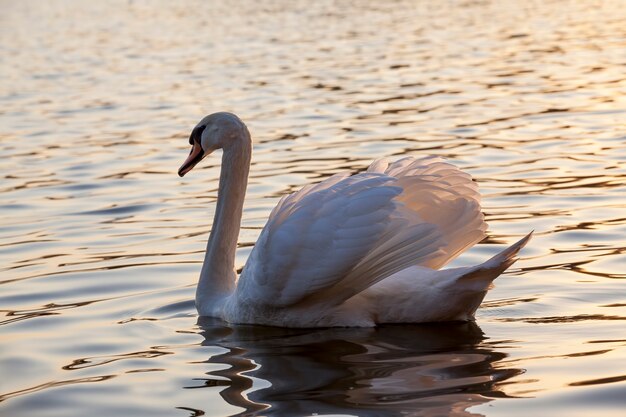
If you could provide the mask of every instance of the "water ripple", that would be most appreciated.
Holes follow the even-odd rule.
[[[502,4],[479,1],[426,2],[240,1],[236,6],[214,2],[203,8],[192,2],[136,1],[82,2],[25,0],[3,4],[0,51],[11,60],[0,71],[0,154],[4,168],[0,190],[0,332],[0,373],[12,376],[0,382],[2,415],[312,415],[527,415],[619,414],[624,407],[624,377],[615,367],[626,360],[623,334],[626,218],[626,86],[624,49],[626,10],[619,2],[522,2]],[[229,326],[213,322],[195,322],[194,289],[215,206],[220,157],[207,158],[192,176],[179,179],[175,172],[185,155],[189,130],[204,113],[231,110],[246,120],[256,143],[235,268],[241,270],[271,209],[283,195],[341,171],[360,172],[378,156],[442,155],[473,175],[481,189],[489,232],[485,240],[451,265],[479,263],[533,228],[536,236],[516,265],[497,281],[477,315],[480,326],[392,326],[379,329],[302,331]]]

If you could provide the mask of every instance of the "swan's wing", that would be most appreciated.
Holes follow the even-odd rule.
[[[239,281],[237,295],[244,302],[280,307],[321,303],[338,304],[385,278],[409,266],[416,265],[437,269],[483,238],[486,228],[480,208],[480,195],[471,177],[454,166],[438,158],[421,158],[406,157],[393,163],[382,160],[375,161],[365,173],[354,175],[338,174],[318,184],[308,186],[282,199],[273,211],[250,256]]]
[[[237,288],[237,296],[241,302],[278,307],[301,305],[319,302],[337,304],[358,293],[380,280],[413,264],[425,262],[444,244],[437,226],[422,221],[414,211],[404,209],[398,199],[404,191],[398,179],[382,173],[362,173],[353,176],[339,174],[283,198],[272,212],[242,272]]]
[[[397,178],[397,184],[403,188],[403,193],[396,198],[408,209],[414,212],[424,221],[436,225],[446,244],[440,251],[418,265],[438,269],[484,238],[487,227],[480,207],[480,194],[477,186],[470,175],[438,157],[429,157],[417,159],[413,157],[406,157],[391,163],[386,159],[380,159],[372,163],[367,172],[377,172]]]

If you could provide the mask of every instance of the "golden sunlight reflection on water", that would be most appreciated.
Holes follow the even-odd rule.
[[[1,242],[0,409],[4,415],[118,415],[133,416],[210,415],[525,416],[531,413],[554,416],[621,415],[626,405],[626,302],[624,298],[626,215],[626,76],[626,8],[622,1],[574,2],[330,2],[241,1],[235,6],[213,2],[115,1],[96,3],[56,0],[48,2],[2,2],[0,45],[5,60],[0,67]],[[190,175],[180,180],[175,172],[186,155],[189,130],[205,113],[221,110],[237,112],[249,125],[256,144],[236,264],[242,267],[268,214],[280,196],[343,170],[359,171],[381,155],[442,155],[472,174],[481,187],[490,236],[453,264],[478,263],[530,230],[536,234],[516,266],[497,281],[472,324],[388,326],[377,329],[283,330],[230,325],[196,317],[192,298],[215,203],[219,157],[209,158]]]

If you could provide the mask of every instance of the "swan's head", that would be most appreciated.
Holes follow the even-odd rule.
[[[178,171],[179,176],[183,176],[205,157],[214,151],[220,149],[228,150],[241,140],[251,140],[248,131],[244,123],[235,115],[231,113],[219,112],[204,117],[195,127],[192,131],[189,138],[189,143],[192,147],[189,155]]]

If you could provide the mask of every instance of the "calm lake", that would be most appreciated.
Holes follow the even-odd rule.
[[[4,416],[488,416],[624,416],[626,400],[626,1],[234,1],[4,1],[0,2],[0,162],[0,414]],[[192,302],[215,207],[220,156],[209,157],[182,180],[175,174],[188,153],[188,133],[205,114],[221,110],[237,113],[248,125],[256,142],[236,264],[243,266],[268,215],[281,196],[343,170],[358,172],[379,156],[440,155],[470,173],[480,185],[489,237],[451,265],[477,264],[534,229],[535,236],[522,253],[522,259],[496,281],[472,323],[384,326],[373,329],[285,329],[232,325],[198,316]]]

